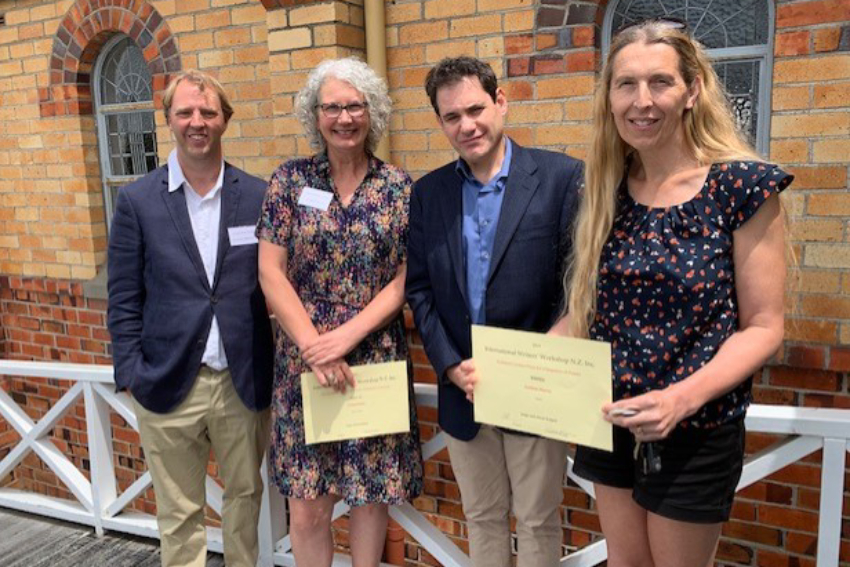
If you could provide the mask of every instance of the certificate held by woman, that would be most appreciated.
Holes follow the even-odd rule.
[[[351,366],[355,381],[355,387],[350,387],[343,391],[327,388],[320,384],[313,373],[303,373],[301,377],[305,438],[308,445],[319,443],[369,437],[380,435],[409,432],[411,426],[408,408],[408,378],[406,361]]]

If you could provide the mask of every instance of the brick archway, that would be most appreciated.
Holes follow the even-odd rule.
[[[39,88],[40,116],[80,115],[91,115],[93,111],[91,76],[96,58],[104,44],[117,33],[124,33],[135,41],[143,51],[144,56],[152,75],[155,104],[159,107],[161,94],[168,82],[169,75],[179,71],[182,67],[175,39],[166,22],[153,6],[146,0],[76,0],[62,20],[54,36],[53,47],[50,59],[49,86]]]

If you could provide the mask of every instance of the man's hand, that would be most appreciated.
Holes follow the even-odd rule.
[[[446,370],[446,374],[450,381],[466,393],[466,397],[470,402],[474,402],[474,388],[479,379],[473,359],[467,359],[456,365],[450,367]]]

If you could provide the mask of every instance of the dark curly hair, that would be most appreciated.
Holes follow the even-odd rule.
[[[498,88],[497,79],[492,67],[487,63],[476,58],[465,56],[451,58],[444,58],[428,72],[425,83],[425,89],[432,105],[438,117],[440,113],[437,103],[437,92],[441,87],[454,85],[466,77],[477,77],[482,87],[495,102]]]

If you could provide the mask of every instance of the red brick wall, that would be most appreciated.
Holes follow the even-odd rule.
[[[90,364],[111,364],[109,335],[105,328],[105,316],[106,302],[100,299],[88,299],[84,297],[81,283],[77,282],[47,279],[0,276],[0,322],[3,330],[2,347],[5,357],[17,359],[48,360]]]
[[[105,325],[106,302],[101,299],[85,298],[82,283],[62,280],[0,276],[0,348],[3,358],[13,359],[68,362],[86,364],[111,364],[109,335]],[[38,421],[71,386],[69,381],[37,378],[3,377],[3,387],[34,421]],[[116,473],[120,492],[131,484],[146,470],[137,434],[114,412],[112,418]],[[50,435],[51,440],[88,477],[89,468],[84,405],[81,397],[74,408],[59,422]],[[32,452],[15,470],[12,477],[5,482],[19,488],[71,499],[75,498]],[[20,437],[4,421],[0,421],[0,459]],[[134,504],[140,510],[152,509],[152,491],[145,502],[142,498]]]

